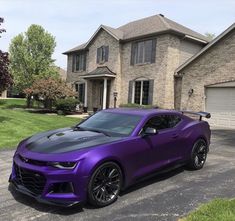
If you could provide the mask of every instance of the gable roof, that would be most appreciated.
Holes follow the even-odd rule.
[[[206,45],[209,41],[205,36],[198,33],[169,19],[165,17],[161,14],[159,14],[131,22],[117,28],[116,29],[105,25],[101,25],[92,36],[86,43],[78,46],[63,53],[64,54],[69,54],[69,53],[81,50],[85,50],[90,43],[95,37],[101,29],[105,30],[107,32],[117,40],[120,41],[126,41],[131,40],[142,37],[151,35],[155,35],[163,33],[174,33],[198,42]]]
[[[235,23],[234,23],[223,32],[214,39],[207,45],[201,50],[196,54],[190,58],[184,63],[175,70],[175,75],[176,75],[183,69],[189,65],[196,59],[203,54],[224,37],[234,29],[235,29]]]

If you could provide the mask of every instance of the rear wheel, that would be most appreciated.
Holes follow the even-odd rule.
[[[191,157],[190,161],[189,166],[191,169],[198,170],[202,168],[203,168],[204,165],[207,157],[207,154],[208,150],[206,142],[202,139],[198,139],[193,146],[191,154]]]
[[[114,202],[118,197],[121,188],[122,182],[122,173],[120,168],[116,163],[112,162],[107,162],[98,167],[94,172],[89,183],[88,190],[88,195],[89,201],[92,205],[100,207],[106,206]]]

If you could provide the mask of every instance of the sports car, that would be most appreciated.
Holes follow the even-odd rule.
[[[107,206],[115,201],[122,190],[149,176],[176,166],[186,165],[195,170],[201,169],[205,163],[209,149],[211,132],[209,125],[202,117],[210,118],[210,114],[203,112],[194,112],[154,109],[134,109],[116,108],[103,110],[96,113],[73,127],[49,131],[34,135],[20,142],[14,155],[12,171],[9,180],[12,186],[17,190],[32,197],[41,202],[65,206],[69,206],[79,203],[88,202],[98,207]],[[197,119],[188,116],[188,114],[196,115]]]

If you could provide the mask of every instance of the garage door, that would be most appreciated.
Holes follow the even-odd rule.
[[[216,87],[214,88],[207,88],[206,91],[206,111],[210,112],[212,116],[210,120],[209,121],[211,125],[216,126],[222,127],[235,128],[235,87]]]

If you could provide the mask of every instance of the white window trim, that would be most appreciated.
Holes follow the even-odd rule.
[[[139,105],[142,105],[143,95],[143,82],[146,81],[150,81],[147,79],[139,79],[134,81],[133,80],[132,91],[132,102],[134,105],[135,101],[135,82],[141,82],[140,93],[140,101]]]

